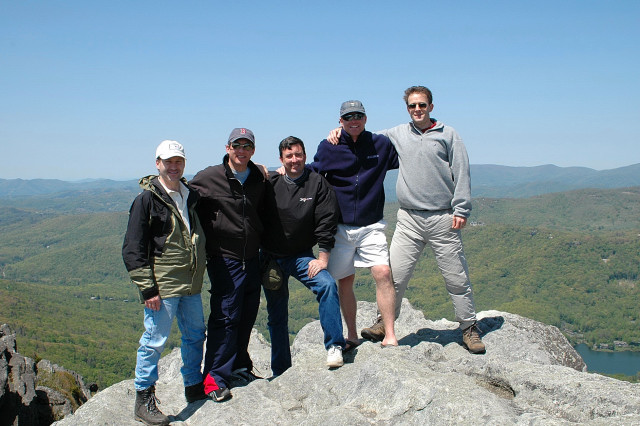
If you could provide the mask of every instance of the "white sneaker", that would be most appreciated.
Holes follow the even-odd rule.
[[[342,348],[339,346],[333,345],[328,349],[327,360],[326,365],[331,368],[337,368],[343,366],[344,364],[342,353]]]

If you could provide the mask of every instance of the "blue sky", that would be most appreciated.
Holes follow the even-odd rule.
[[[239,2],[188,1],[35,1],[0,0],[0,145],[4,149],[0,178],[53,178],[69,180],[88,178],[132,179],[153,172],[155,148],[164,138],[181,141],[187,150],[187,175],[221,162],[227,137],[233,127],[248,127],[256,133],[257,150],[253,160],[273,167],[278,164],[277,143],[289,134],[303,138],[312,157],[319,141],[338,124],[339,105],[345,100],[360,99],[367,109],[369,130],[384,129],[410,120],[401,98],[405,88],[416,84],[429,86],[434,92],[434,117],[456,128],[465,141],[472,164],[585,166],[596,169],[610,169],[640,162],[640,1],[427,1],[305,2],[301,1]]]

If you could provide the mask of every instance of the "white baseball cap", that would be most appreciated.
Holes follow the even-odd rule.
[[[174,157],[178,156],[186,159],[186,158],[183,146],[179,142],[171,140],[163,140],[159,145],[156,150],[156,159],[158,158],[164,160]]]

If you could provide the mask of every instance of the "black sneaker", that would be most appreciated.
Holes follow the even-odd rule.
[[[185,396],[187,403],[191,403],[208,398],[204,391],[204,386],[202,382],[197,384],[185,387]]]
[[[228,388],[224,387],[225,388],[219,388],[210,392],[207,396],[213,400],[217,402],[220,402],[224,401],[232,397],[230,390]]]
[[[263,377],[258,376],[251,371],[246,368],[240,368],[232,372],[231,379],[233,381],[238,381],[243,382],[247,384],[255,380],[259,379],[263,379]]]

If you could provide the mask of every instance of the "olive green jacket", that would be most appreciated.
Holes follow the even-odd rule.
[[[203,277],[206,266],[205,237],[195,208],[199,198],[198,192],[188,186],[186,180],[182,180],[189,190],[187,202],[191,231],[189,232],[174,202],[164,189],[156,176],[152,175],[140,179],[140,185],[143,190],[133,202],[129,214],[129,220],[122,251],[123,259],[131,280],[140,290],[142,300],[146,300],[158,295],[163,298],[200,294],[202,287]]]

